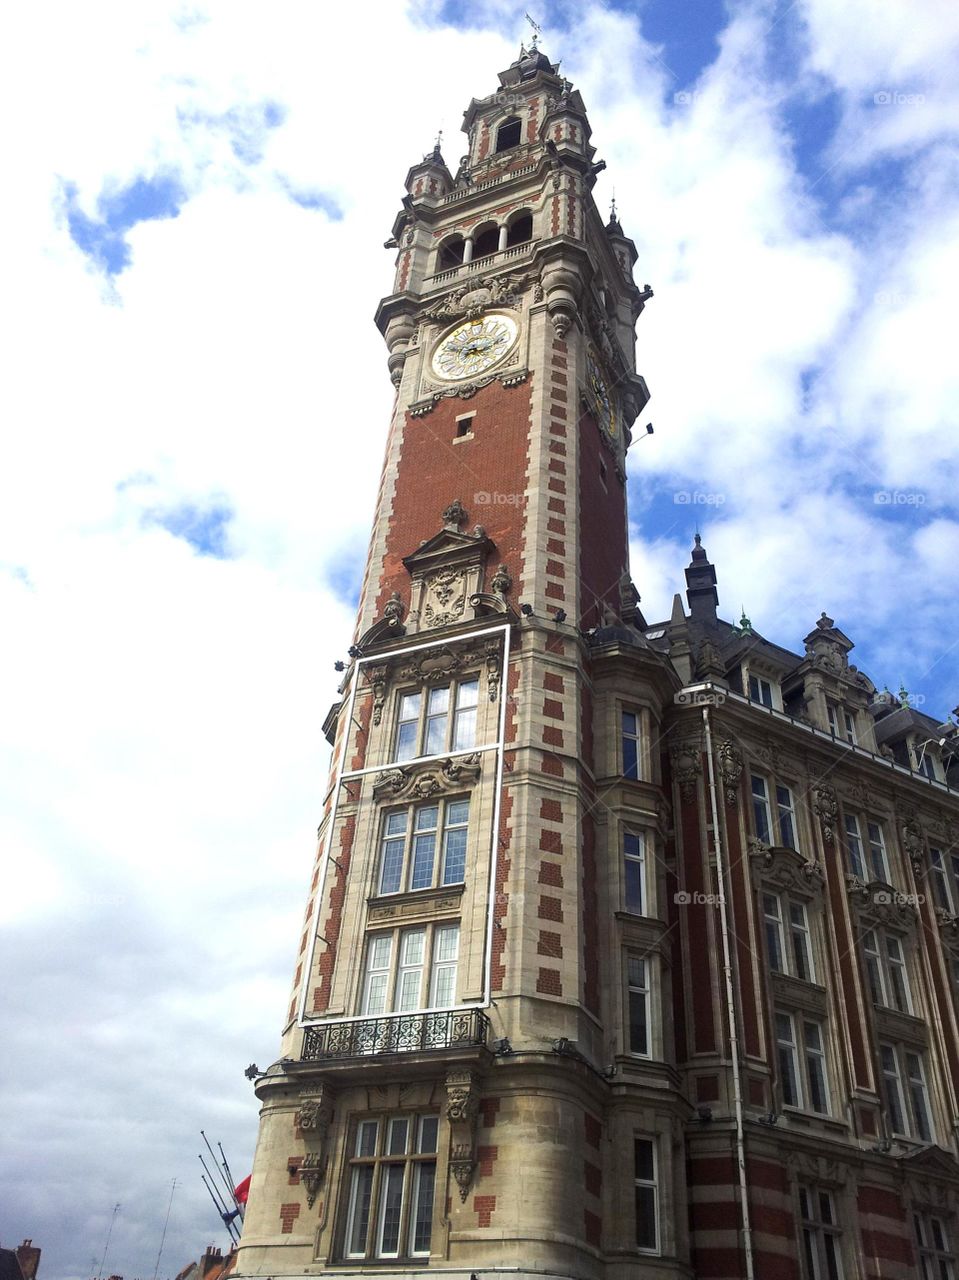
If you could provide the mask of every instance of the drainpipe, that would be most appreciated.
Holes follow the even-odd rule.
[[[733,990],[728,909],[725,891],[727,872],[720,830],[709,711],[708,706],[703,706],[703,721],[714,846],[716,854],[719,890],[720,925],[732,1067],[736,1134],[736,1152],[739,1177],[743,1239],[746,1268],[746,1280],[754,1280],[753,1244],[747,1190],[742,1089],[737,1021]]]

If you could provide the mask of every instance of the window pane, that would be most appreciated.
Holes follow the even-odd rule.
[[[654,1181],[655,1175],[654,1154],[652,1141],[647,1139],[635,1139],[634,1144],[634,1170],[635,1178],[648,1181]]]
[[[398,1254],[402,1199],[402,1192],[405,1166],[401,1164],[391,1164],[382,1168],[379,1198],[381,1206],[380,1219],[379,1246],[377,1252],[379,1256],[394,1256]]]
[[[405,1154],[407,1145],[409,1122],[407,1118],[392,1118],[389,1123],[389,1129],[387,1149],[387,1154]]]
[[[854,875],[862,879],[864,875],[862,844],[859,833],[858,822],[855,815],[845,815],[845,824],[847,849],[850,869]]]
[[[435,1178],[435,1165],[430,1162],[421,1162],[414,1167],[413,1214],[413,1226],[411,1247],[410,1252],[416,1254],[428,1254],[430,1245]]]
[[[434,937],[434,943],[430,1003],[430,1007],[436,1008],[451,1005],[455,998],[459,929],[458,925],[437,927]]]
[[[769,807],[765,779],[757,775],[752,775],[751,781],[753,800],[754,819],[757,837],[765,843],[772,843]]]
[[[437,1150],[438,1120],[437,1116],[425,1116],[420,1118],[417,1150],[421,1153],[432,1153]]]
[[[348,1230],[348,1251],[351,1256],[360,1256],[365,1255],[370,1213],[370,1208],[374,1170],[372,1166],[366,1166],[353,1169]]]
[[[638,743],[636,739],[624,736],[622,745],[623,759],[623,778],[638,780]]]
[[[381,894],[397,893],[400,889],[402,881],[402,872],[405,840],[401,839],[388,839],[383,842],[381,874],[379,890]]]
[[[810,942],[805,910],[802,904],[790,903],[790,916],[793,952],[794,976],[805,981],[813,981],[813,968]]]
[[[476,706],[478,702],[478,689],[479,685],[478,680],[463,681],[458,687],[457,694],[457,707],[463,707]]]
[[[794,815],[792,797],[790,791],[785,786],[777,786],[776,791],[779,826],[779,838],[782,846],[794,849],[798,848],[796,840]]]
[[[473,746],[476,740],[477,708],[474,706],[456,710],[452,750],[463,750]]]
[[[430,805],[422,807],[416,811],[415,830],[417,832],[435,830],[437,826],[438,816],[438,806]]]
[[[358,1125],[356,1155],[363,1157],[370,1157],[376,1155],[376,1144],[378,1125],[378,1121],[366,1121]]]
[[[465,873],[467,838],[467,832],[465,828],[458,828],[453,830],[447,830],[445,836],[442,881],[443,885],[463,883],[465,877]]]
[[[429,691],[428,706],[428,714],[431,716],[448,711],[449,705],[449,686],[435,687]]]
[[[648,1054],[647,1001],[646,993],[630,990],[629,995],[630,1037],[630,1052],[643,1055]]]
[[[623,836],[624,846],[624,885],[625,909],[631,913],[644,914],[644,846],[642,838],[635,833],[627,832]]]
[[[657,1247],[656,1198],[655,1188],[650,1186],[637,1186],[635,1190],[636,1218],[636,1242],[639,1249],[654,1251]]]
[[[870,847],[871,868],[874,879],[888,881],[888,873],[886,865],[883,836],[880,827],[874,823],[867,823]]]
[[[415,890],[431,887],[433,882],[433,874],[436,838],[435,833],[419,834],[414,836],[409,888]]]

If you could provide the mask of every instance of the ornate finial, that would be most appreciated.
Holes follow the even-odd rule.
[[[442,163],[441,147],[443,136],[443,131],[441,128],[437,133],[431,157],[433,161]]]
[[[833,627],[835,621],[831,618],[823,611],[816,624],[817,628],[823,630],[827,630]]]
[[[901,680],[898,695],[899,700],[902,704],[907,705],[909,701],[910,696],[905,687],[904,683]]]
[[[612,194],[610,208],[610,223],[618,223],[618,218],[616,196],[614,187]]]
[[[741,606],[741,618],[739,624],[739,630],[743,633],[752,633],[751,621],[745,613],[743,604]]]
[[[531,50],[536,51],[538,46],[538,42],[542,34],[542,29],[532,17],[526,12],[525,17],[531,28],[533,33],[531,44]]]

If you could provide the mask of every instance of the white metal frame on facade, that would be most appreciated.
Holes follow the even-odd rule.
[[[396,658],[418,651],[456,644],[466,644],[491,636],[502,636],[501,668],[497,738],[495,742],[405,762],[421,764],[458,756],[496,751],[494,803],[490,837],[490,862],[484,959],[483,999],[448,1007],[444,1010],[419,1010],[379,1015],[383,1018],[409,1016],[417,1013],[486,1008],[491,1004],[491,970],[493,927],[499,849],[498,840],[501,806],[506,718],[509,648],[511,626],[509,622],[450,637],[446,635],[401,647],[384,654],[358,658],[352,672],[345,721],[336,762],[333,801],[325,832],[320,883],[315,901],[314,917],[307,963],[304,970],[297,1022],[300,1027],[304,1027],[363,1020],[364,1015],[325,1017],[309,1017],[305,1011],[318,941],[322,941],[320,930],[333,837],[342,786],[349,781],[390,767],[390,763],[353,770],[344,769],[344,764],[351,736],[356,697],[359,691],[361,668],[368,664],[382,664],[385,657]]]

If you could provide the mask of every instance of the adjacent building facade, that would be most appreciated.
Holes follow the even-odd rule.
[[[465,111],[468,150],[454,175],[437,149],[410,170],[394,233],[396,284],[377,312],[396,392],[354,643],[328,727],[334,758],[279,1061],[256,1079],[262,1121],[236,1275],[514,1271],[598,1280],[632,1277],[955,1278],[959,1225],[959,757],[956,726],[926,717],[876,686],[848,660],[852,642],[823,614],[795,654],[719,617],[716,573],[698,539],[669,620],[649,625],[629,575],[625,467],[632,428],[649,395],[635,365],[635,326],[652,292],[632,279],[637,252],[615,216],[603,223],[591,194],[598,165],[581,96],[534,47]]]

